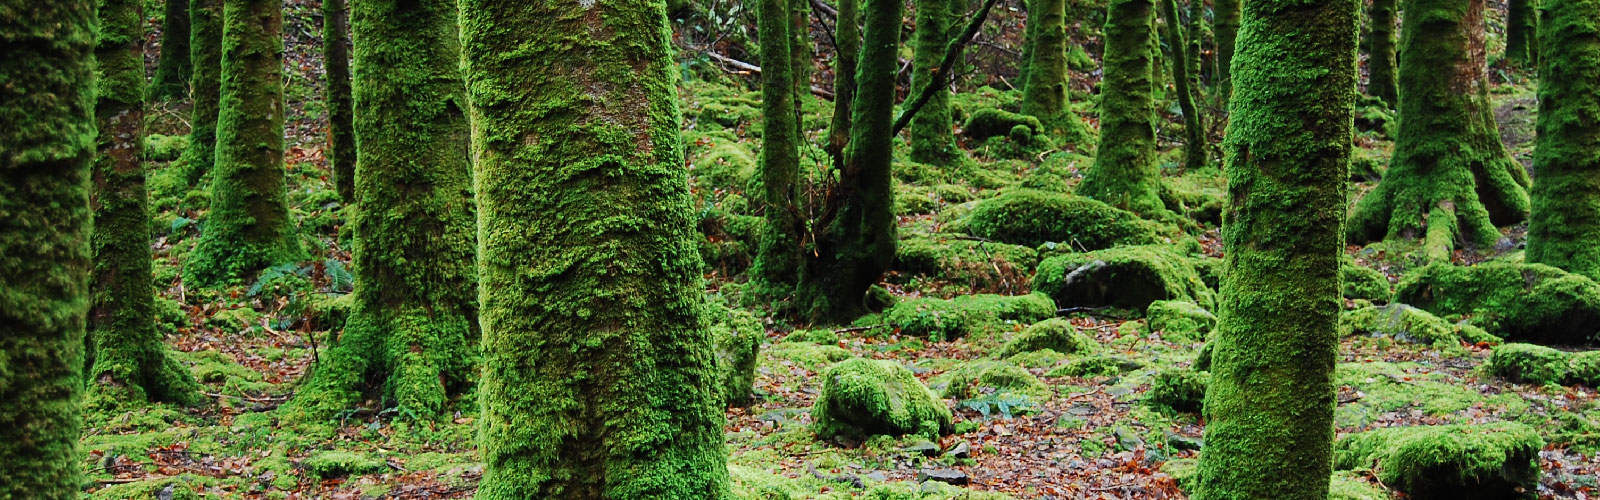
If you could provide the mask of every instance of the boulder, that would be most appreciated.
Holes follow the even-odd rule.
[[[1006,358],[1018,354],[1049,349],[1062,354],[1073,355],[1087,354],[1098,350],[1100,346],[1096,340],[1082,333],[1067,320],[1060,318],[1049,318],[1031,325],[1015,338],[1001,347],[997,352],[997,357]]]
[[[1421,308],[1440,316],[1470,316],[1470,321],[1491,333],[1512,341],[1546,344],[1587,344],[1600,342],[1600,285],[1585,276],[1569,273],[1547,265],[1498,262],[1486,262],[1471,266],[1459,266],[1447,263],[1435,263],[1406,275],[1396,287],[1395,300]]]
[[[1521,424],[1505,422],[1489,424],[1404,427],[1383,428],[1349,435],[1335,443],[1334,461],[1336,469],[1372,468],[1383,484],[1405,493],[1413,500],[1489,500],[1534,498],[1540,471],[1537,454],[1545,443],[1533,429]]]
[[[836,364],[824,373],[820,393],[811,410],[814,431],[823,439],[841,436],[860,439],[873,435],[898,435],[916,434],[934,440],[952,431],[952,414],[948,407],[918,380],[911,370],[894,361],[854,358]]]
[[[1059,307],[1091,307],[1110,306],[1144,311],[1152,302],[1167,300],[1189,301],[1208,311],[1215,307],[1214,292],[1205,285],[1188,257],[1160,246],[1133,246],[1047,258],[1039,264],[1033,280],[1036,291],[1049,295]]]
[[[1132,213],[1086,197],[1027,189],[1016,189],[979,202],[965,220],[966,230],[973,235],[1001,242],[1033,247],[1052,242],[1083,250],[1099,250],[1115,246],[1164,243],[1162,235],[1166,230],[1163,226],[1140,218]]]
[[[1012,296],[988,294],[961,295],[951,299],[921,298],[902,300],[883,313],[883,320],[904,334],[918,336],[925,336],[935,340],[953,339],[1009,322],[1032,323],[1055,315],[1056,307],[1049,297],[1039,294]]]

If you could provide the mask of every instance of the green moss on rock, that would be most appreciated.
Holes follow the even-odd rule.
[[[1353,260],[1347,259],[1341,265],[1340,269],[1341,283],[1341,291],[1344,298],[1351,299],[1363,299],[1378,303],[1385,303],[1391,300],[1392,294],[1388,277],[1378,270],[1356,264]]]
[[[967,362],[950,371],[945,378],[946,384],[941,395],[947,398],[968,399],[986,395],[1007,395],[1015,397],[1025,397],[1035,401],[1042,401],[1050,396],[1051,389],[1025,369],[1010,363],[994,361],[979,360]]]
[[[1461,342],[1474,343],[1480,342],[1499,343],[1500,339],[1489,334],[1481,328],[1466,323],[1452,323],[1423,310],[1403,304],[1392,304],[1384,306],[1370,306],[1342,313],[1340,317],[1340,336],[1359,335],[1389,336],[1402,341],[1429,344],[1438,347],[1458,347]]]
[[[1470,316],[1470,322],[1510,341],[1573,344],[1600,341],[1600,285],[1586,277],[1541,264],[1524,264],[1501,262],[1486,262],[1471,266],[1459,266],[1443,262],[1432,264],[1404,276],[1396,288],[1395,300],[1421,308],[1440,316]]]
[[[1180,300],[1161,300],[1150,303],[1146,310],[1146,315],[1150,329],[1165,333],[1164,339],[1174,342],[1189,343],[1203,341],[1217,325],[1217,318],[1213,313],[1192,302]]]
[[[858,438],[874,435],[896,435],[916,434],[935,440],[952,430],[952,414],[942,401],[920,382],[910,370],[894,361],[856,358],[835,365],[823,374],[821,392],[811,410],[814,431],[824,439],[840,436]]]
[[[324,479],[355,475],[372,474],[389,470],[387,462],[384,458],[371,455],[341,450],[325,450],[312,453],[309,457],[300,463],[303,468],[315,477]]]
[[[967,239],[941,238],[936,236],[905,238],[898,244],[895,269],[905,274],[937,277],[954,281],[972,283],[975,287],[994,286],[1015,274],[1027,274],[1035,267],[1039,259],[1037,251],[1032,247],[1000,243],[975,241]]]
[[[1540,470],[1536,455],[1545,443],[1532,428],[1516,423],[1385,428],[1349,435],[1335,444],[1334,463],[1338,469],[1373,468],[1382,482],[1418,500],[1449,499],[1511,499],[1534,498]]]
[[[1050,318],[1030,325],[1015,338],[1004,345],[995,353],[997,357],[1004,358],[1027,352],[1049,350],[1068,355],[1084,355],[1098,351],[1101,347],[1096,340],[1082,333],[1065,318]]]
[[[1593,387],[1600,387],[1600,351],[1571,353],[1543,346],[1527,344],[1508,344],[1496,347],[1484,367],[1487,372],[1514,382],[1537,384],[1581,384]]]
[[[1007,243],[1029,246],[1036,246],[1050,242],[1067,244],[1074,248],[1086,250],[1099,250],[1116,246],[1161,243],[1163,230],[1159,225],[1140,219],[1137,215],[1089,198],[1026,189],[1009,191],[998,196],[979,202],[967,219],[966,228],[974,235]]]
[[[1036,291],[1050,296],[1059,307],[1089,307],[1110,306],[1143,310],[1153,302],[1163,300],[1179,300],[1193,302],[1208,310],[1215,307],[1215,293],[1201,280],[1190,259],[1164,247],[1150,246],[1131,246],[1048,258],[1040,263],[1033,281]]]
[[[1202,408],[1208,383],[1210,377],[1208,373],[1186,369],[1164,369],[1157,372],[1152,379],[1149,390],[1144,394],[1145,401],[1155,407],[1176,412],[1199,412]]]
[[[708,315],[715,349],[716,367],[724,400],[727,405],[733,406],[748,403],[752,395],[759,349],[765,337],[761,321],[748,311],[730,308],[713,302]]]
[[[980,141],[993,137],[1010,135],[1016,126],[1024,126],[1034,133],[1042,133],[1044,126],[1037,117],[995,108],[981,108],[970,111],[963,126],[963,135],[971,139]]]
[[[948,340],[962,337],[1009,322],[1016,323],[1032,323],[1055,315],[1056,307],[1048,297],[1038,294],[1011,296],[986,294],[960,296],[950,299],[918,298],[901,301],[883,313],[883,321],[898,329],[903,334],[929,337],[935,340]]]

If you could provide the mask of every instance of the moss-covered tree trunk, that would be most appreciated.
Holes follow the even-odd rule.
[[[1037,117],[1047,130],[1037,132],[1047,134],[1060,144],[1092,146],[1093,138],[1084,125],[1071,110],[1068,95],[1069,80],[1067,70],[1066,0],[1036,0],[1031,3],[1028,31],[1033,35],[1030,54],[1031,58],[1021,109],[1023,113]]]
[[[1539,41],[1537,37],[1538,0],[1508,0],[1506,22],[1506,47],[1505,58],[1515,64],[1532,66],[1538,62],[1539,48]]]
[[[1400,128],[1391,165],[1379,185],[1360,200],[1352,213],[1346,237],[1354,244],[1385,238],[1424,238],[1424,252],[1433,260],[1445,260],[1456,245],[1490,246],[1501,236],[1495,226],[1519,223],[1529,215],[1528,173],[1504,150],[1488,99],[1484,41],[1484,0],[1405,0],[1400,57]]]
[[[1225,105],[1231,93],[1231,79],[1232,61],[1236,48],[1237,35],[1240,25],[1242,0],[1213,0],[1213,17],[1215,46],[1216,82],[1217,92]]]
[[[89,303],[90,239],[89,176],[95,145],[94,56],[97,2],[88,0],[2,0],[0,8],[0,94],[0,158],[0,244],[0,465],[0,498],[76,499],[83,489],[79,479],[83,464],[76,450],[81,424],[79,402],[83,384],[84,325]]]
[[[454,0],[355,0],[350,13],[355,43],[354,101],[364,112],[354,123],[359,154],[355,174],[355,191],[362,203],[354,218],[353,245],[355,281],[353,310],[337,343],[332,345],[288,411],[303,411],[307,418],[330,418],[357,405],[369,394],[396,405],[402,418],[437,419],[449,400],[471,382],[471,345],[478,340],[475,262],[476,234],[465,86],[459,71],[460,43],[456,27],[457,9]]]
[[[800,143],[796,93],[791,65],[791,49],[794,39],[788,33],[793,26],[789,4],[792,0],[762,0],[758,5],[758,26],[761,50],[763,127],[760,163],[763,190],[761,199],[765,220],[758,253],[752,274],[759,293],[774,298],[790,296],[798,282],[802,263],[802,238],[804,223],[797,201]]]
[[[1329,493],[1335,400],[1333,378],[1338,345],[1337,324],[1342,305],[1339,271],[1343,247],[1340,229],[1346,206],[1346,182],[1351,149],[1360,4],[1356,1],[1253,0],[1245,5],[1235,68],[1231,118],[1224,143],[1229,199],[1223,235],[1225,256],[1218,329],[1212,339],[1211,378],[1204,405],[1206,446],[1200,458],[1197,500],[1251,499],[1326,500]]]
[[[1026,91],[1034,49],[1038,35],[1037,28],[1042,22],[1039,13],[1045,11],[1044,3],[1058,1],[1056,0],[1023,0],[1023,7],[1026,14],[1024,21],[1024,35],[1018,65],[1018,75],[1015,83],[1016,87]]]
[[[186,272],[200,286],[240,283],[267,267],[304,258],[287,206],[283,140],[284,126],[282,7],[280,0],[223,0],[223,24],[220,102],[217,130],[216,168],[210,187],[211,209],[204,223],[201,237],[186,266]]]
[[[800,110],[811,94],[811,79],[813,72],[813,48],[811,42],[810,29],[811,11],[810,0],[788,0],[792,24],[789,31],[791,39],[790,48],[790,67],[794,88],[795,109]]]
[[[357,158],[353,117],[350,42],[350,10],[346,0],[322,0],[323,24],[323,51],[326,85],[324,90],[329,122],[326,156],[338,195],[346,204],[355,202],[355,174]]]
[[[1539,115],[1537,119],[1537,142],[1534,158],[1540,176],[1532,188],[1532,207],[1529,225],[1526,257],[1527,261],[1555,266],[1600,280],[1600,213],[1600,76],[1600,4],[1600,0],[1546,0],[1540,10],[1539,45],[1543,50],[1539,62]]]
[[[892,263],[895,254],[896,234],[891,176],[895,93],[900,24],[903,8],[899,0],[868,0],[862,54],[859,63],[852,121],[853,136],[846,152],[846,165],[839,173],[838,183],[828,194],[824,213],[815,224],[820,227],[811,258],[807,262],[799,296],[802,311],[818,321],[847,322],[867,312],[866,293],[883,275]]]
[[[187,179],[192,184],[198,184],[203,177],[212,171],[215,163],[216,133],[220,101],[222,36],[223,32],[222,0],[189,0],[191,77],[192,97],[190,143],[182,157]]]
[[[143,166],[144,78],[144,34],[140,0],[102,0],[99,11],[100,29],[96,55],[99,77],[96,111],[98,126],[98,153],[92,175],[93,234],[91,239],[94,262],[91,307],[87,323],[87,375],[94,383],[94,393],[102,395],[94,404],[116,405],[130,399],[191,403],[199,399],[198,387],[187,368],[168,358],[161,334],[155,328],[154,288],[151,279],[150,218]]]
[[[184,96],[188,90],[188,85],[193,69],[190,63],[190,39],[189,0],[164,0],[165,11],[162,26],[160,53],[155,74],[152,79],[152,88],[151,97],[161,99]]]
[[[1189,57],[1189,66],[1190,84],[1196,96],[1203,96],[1205,79],[1208,75],[1208,69],[1204,62],[1204,43],[1207,33],[1205,21],[1206,6],[1204,0],[1190,0],[1188,4],[1186,46],[1186,53]],[[1203,128],[1205,121],[1203,115],[1201,120]]]
[[[1077,189],[1077,193],[1147,216],[1154,216],[1166,210],[1160,198],[1161,187],[1156,163],[1155,112],[1152,94],[1154,54],[1157,50],[1154,26],[1154,5],[1152,0],[1111,0],[1105,30],[1104,72],[1100,107],[1101,121],[1100,145],[1093,165]]]
[[[914,94],[932,83],[948,84],[948,79],[936,74],[950,41],[958,34],[958,9],[962,6],[960,0],[917,0],[915,6],[916,30],[914,34],[914,51],[912,63],[911,88]],[[940,166],[949,166],[960,157],[960,149],[955,145],[948,91],[938,91],[928,100],[910,122],[910,160]],[[932,82],[937,79],[947,82]]]
[[[721,500],[731,497],[722,432],[723,415],[710,330],[704,317],[701,271],[680,135],[674,63],[664,2],[653,0],[530,1],[462,0],[460,6],[465,75],[472,108],[479,236],[478,256],[484,363],[478,397],[482,406],[480,444],[486,468],[476,496],[479,500],[540,498],[631,500],[676,498]]]
[[[844,165],[844,151],[849,141],[851,130],[851,115],[856,85],[855,79],[861,43],[858,8],[860,0],[838,0],[837,11],[837,19],[845,21],[836,23],[835,42],[837,50],[834,63],[834,102],[832,119],[830,124],[828,150],[836,169],[842,169]]]
[[[1171,52],[1172,78],[1184,121],[1185,140],[1183,161],[1185,169],[1197,169],[1204,167],[1206,158],[1204,133],[1196,103],[1196,95],[1195,81],[1190,64],[1192,60],[1188,52],[1188,45],[1183,37],[1182,24],[1176,0],[1161,0],[1163,4],[1163,12],[1166,22],[1166,34]]]
[[[1383,100],[1392,107],[1397,107],[1399,94],[1396,67],[1395,35],[1397,0],[1372,0],[1370,11],[1371,28],[1367,45],[1369,51],[1368,64],[1369,81],[1367,88],[1368,94]]]

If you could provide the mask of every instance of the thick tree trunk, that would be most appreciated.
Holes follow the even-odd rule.
[[[355,173],[357,158],[353,120],[351,66],[349,37],[350,29],[350,10],[346,0],[322,0],[323,22],[323,52],[326,81],[325,94],[329,121],[327,158],[337,192],[346,204],[355,203]]]
[[[1369,49],[1368,66],[1369,73],[1368,94],[1383,100],[1392,107],[1398,107],[1398,97],[1399,93],[1396,69],[1395,33],[1397,0],[1373,0],[1370,12],[1372,27],[1367,45]]]
[[[834,69],[834,102],[832,119],[829,130],[829,141],[828,150],[834,162],[834,168],[841,170],[844,166],[844,151],[849,142],[851,126],[850,118],[856,85],[855,79],[861,43],[861,33],[857,21],[859,17],[858,8],[860,0],[838,0],[838,13],[836,25],[835,40],[837,50]]]
[[[479,500],[542,498],[630,500],[678,498],[719,500],[731,497],[722,432],[724,417],[710,331],[703,315],[703,290],[681,140],[674,65],[664,4],[658,1],[610,0],[506,2],[490,0],[462,0],[460,11],[466,81],[472,108],[477,195],[484,367],[478,397],[482,404],[480,444],[486,468],[476,496]]]
[[[162,27],[160,53],[155,74],[152,80],[151,98],[160,99],[182,97],[188,92],[188,84],[193,71],[190,61],[190,39],[189,0],[166,0],[164,18]]]
[[[98,126],[98,154],[92,176],[93,235],[91,240],[94,259],[91,308],[87,326],[87,376],[94,381],[94,404],[112,406],[129,401],[157,400],[187,404],[199,401],[198,387],[187,368],[168,358],[161,334],[155,328],[154,290],[151,281],[150,217],[142,162],[144,109],[143,17],[139,0],[103,0],[99,9],[100,32],[96,55],[100,77],[96,110]]]
[[[97,1],[70,1],[0,0],[0,63],[0,124],[0,190],[0,245],[0,464],[0,498],[78,498],[83,463],[76,450],[81,424],[79,402],[83,384],[84,325],[89,302],[90,244],[89,176],[95,148],[94,56]]]
[[[1252,0],[1244,8],[1229,125],[1224,144],[1230,195],[1223,235],[1226,255],[1218,329],[1212,340],[1211,378],[1204,406],[1206,446],[1199,467],[1198,500],[1247,499],[1325,500],[1329,496],[1335,401],[1333,378],[1338,344],[1337,319],[1342,306],[1339,269],[1343,246],[1340,230],[1346,204],[1346,185],[1352,138],[1359,2],[1348,0],[1309,3],[1292,0]]]
[[[1078,193],[1145,216],[1155,216],[1166,210],[1160,198],[1159,168],[1155,163],[1155,114],[1152,87],[1153,56],[1157,49],[1154,27],[1155,7],[1152,0],[1113,0],[1109,6],[1105,31],[1104,76],[1101,86],[1101,145],[1097,152],[1094,163],[1077,189]]]
[[[300,246],[287,209],[283,138],[284,133],[282,6],[280,0],[223,0],[223,32],[221,66],[221,94],[217,131],[216,170],[210,186],[211,209],[200,240],[187,263],[186,272],[200,286],[241,283],[267,267],[300,259],[306,255]]]
[[[1225,106],[1231,93],[1231,84],[1232,60],[1234,55],[1237,35],[1240,25],[1242,0],[1213,0],[1214,35],[1216,47],[1216,83],[1218,92]]]
[[[762,0],[758,5],[760,45],[761,49],[763,126],[760,164],[763,187],[762,199],[765,221],[758,253],[752,274],[759,294],[778,300],[792,295],[801,273],[804,223],[797,199],[799,164],[799,138],[794,80],[791,70],[791,50],[794,39],[788,34],[793,25],[788,5],[792,0]]]
[[[852,120],[853,136],[848,147],[846,166],[840,171],[838,183],[828,195],[824,214],[817,223],[820,228],[812,258],[808,259],[800,292],[801,310],[815,320],[845,323],[867,312],[866,293],[887,271],[895,256],[896,234],[891,176],[896,72],[900,25],[903,9],[899,0],[868,0],[863,50],[857,77],[858,86]]]
[[[1176,0],[1163,0],[1163,13],[1166,20],[1166,33],[1172,53],[1172,79],[1183,116],[1186,141],[1184,147],[1184,168],[1189,169],[1198,169],[1204,167],[1206,160],[1206,143],[1197,106],[1190,55],[1187,51],[1188,46],[1183,37],[1182,25]]]
[[[961,28],[958,24],[962,3],[958,0],[917,0],[915,7],[916,30],[914,36],[914,54],[912,63],[911,88],[915,92],[927,86],[935,74],[951,41]],[[949,91],[941,88],[910,121],[910,160],[940,166],[949,166],[957,160],[961,152],[956,145],[953,133]]]
[[[331,347],[287,412],[301,411],[311,419],[330,418],[359,404],[365,395],[380,394],[397,406],[402,417],[425,419],[439,418],[449,399],[471,383],[471,345],[478,340],[474,251],[477,247],[465,85],[459,71],[460,53],[455,0],[354,0],[351,13],[355,49],[354,102],[365,112],[353,123],[360,153],[355,172],[355,194],[363,201],[354,218],[353,245],[355,280],[353,311],[337,344]]]
[[[1424,250],[1432,260],[1445,260],[1456,245],[1492,246],[1501,236],[1495,225],[1511,225],[1526,219],[1529,209],[1527,172],[1504,150],[1488,99],[1484,43],[1484,0],[1406,0],[1400,57],[1400,128],[1390,168],[1378,186],[1358,201],[1346,230],[1351,244],[1386,238],[1424,238]]]
[[[1538,13],[1537,0],[1507,0],[1506,35],[1506,47],[1505,58],[1516,64],[1532,66],[1538,63],[1539,43],[1536,37]]]
[[[190,144],[183,154],[182,161],[186,169],[186,176],[191,185],[198,185],[201,179],[212,171],[215,163],[216,133],[220,102],[222,37],[223,33],[222,0],[189,0],[190,36],[190,59],[192,66],[192,98]]]
[[[1537,145],[1533,159],[1540,175],[1532,188],[1532,208],[1529,225],[1526,258],[1528,262],[1547,264],[1600,280],[1600,213],[1600,80],[1595,79],[1600,73],[1600,0],[1547,0],[1540,12],[1539,42],[1542,52],[1539,62],[1539,114],[1537,120]]]
[[[1067,41],[1066,30],[1066,0],[1037,0],[1031,3],[1036,10],[1030,11],[1028,31],[1033,34],[1029,67],[1021,109],[1023,113],[1037,117],[1047,130],[1037,132],[1047,134],[1060,145],[1075,145],[1081,150],[1092,149],[1094,137],[1069,107],[1068,88],[1069,82],[1066,61]]]

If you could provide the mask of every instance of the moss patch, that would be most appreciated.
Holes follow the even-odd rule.
[[[1470,317],[1470,322],[1508,340],[1528,342],[1574,344],[1600,341],[1595,335],[1600,332],[1600,285],[1586,277],[1541,264],[1524,264],[1501,262],[1487,262],[1471,266],[1458,266],[1441,261],[1406,275],[1397,286],[1395,299],[1442,316],[1460,315]]]
[[[1061,307],[1088,307],[1111,306],[1142,310],[1155,301],[1166,300],[1181,300],[1193,302],[1206,309],[1215,307],[1214,293],[1201,279],[1190,259],[1167,248],[1154,246],[1134,246],[1048,258],[1040,263],[1033,280],[1035,289],[1050,296]]]
[[[1137,215],[1089,198],[1026,189],[1010,191],[979,203],[968,217],[965,228],[974,235],[1007,243],[1029,246],[1036,246],[1050,242],[1060,243],[1075,249],[1098,250],[1114,246],[1162,243],[1163,230],[1159,225],[1140,219]]]
[[[828,370],[823,377],[821,392],[811,410],[814,431],[823,439],[839,436],[862,438],[871,435],[895,435],[918,434],[933,440],[951,431],[952,414],[945,404],[923,385],[910,370],[894,361],[856,358],[838,364]]]
[[[1406,493],[1413,499],[1494,499],[1533,498],[1540,470],[1537,461],[1537,453],[1545,443],[1532,428],[1516,423],[1385,428],[1346,436],[1335,444],[1334,463],[1340,469],[1373,468],[1384,483]]]

